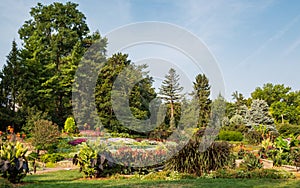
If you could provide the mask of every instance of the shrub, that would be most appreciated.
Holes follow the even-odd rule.
[[[228,141],[241,141],[243,140],[243,136],[241,132],[233,131],[220,131],[219,135],[219,139],[221,140]]]
[[[26,151],[27,153],[27,148],[24,148],[22,144],[19,142],[6,142],[1,146],[0,153],[0,173],[2,177],[8,179],[10,182],[15,183],[20,182],[21,179],[24,178],[29,171],[28,163],[26,158],[25,157]]]
[[[41,161],[45,163],[52,162],[50,163],[55,163],[59,161],[64,160],[65,156],[61,154],[57,153],[53,153],[51,154],[45,154],[41,156]]]
[[[297,171],[299,170],[300,164],[300,148],[298,147],[295,147],[291,148],[291,157],[295,166],[297,167]]]
[[[155,129],[149,133],[149,138],[154,139],[160,141],[162,141],[168,138],[169,138],[169,137],[172,133],[172,131],[170,130],[160,129],[156,128],[158,129]]]
[[[259,169],[263,167],[263,163],[262,163],[260,158],[257,157],[252,153],[249,152],[244,155],[243,160],[240,165],[240,168],[245,169],[249,171],[256,169]]]
[[[68,118],[67,118],[64,124],[64,131],[68,133],[75,133],[77,129],[74,118],[70,117]]]
[[[231,154],[230,150],[232,146],[226,142],[214,142],[206,151],[202,152],[199,149],[201,143],[199,136],[195,136],[200,134],[202,134],[198,132],[184,147],[183,149],[179,151],[179,152],[166,162],[166,170],[172,170],[177,171],[181,173],[187,173],[191,174],[200,175],[204,173],[208,173],[212,170],[216,170],[225,166],[231,161]]]
[[[55,168],[56,166],[56,164],[52,162],[48,162],[44,165],[48,168]]]
[[[36,152],[32,152],[27,156],[29,157],[27,157],[29,161],[33,161],[33,160],[38,158],[38,154]]]
[[[232,116],[230,120],[228,118],[224,118],[222,124],[223,122],[223,126],[224,125],[222,129],[229,131],[237,131],[243,133],[245,133],[248,129],[245,124],[245,120],[241,115],[235,114],[237,115]]]
[[[32,133],[33,138],[32,139],[32,143],[38,150],[43,149],[48,149],[52,147],[56,144],[58,143],[58,138],[60,134],[58,127],[56,124],[51,122],[52,121],[44,120],[39,120],[34,123],[34,127]]]
[[[256,145],[262,142],[263,138],[262,139],[262,134],[259,132],[255,130],[249,130],[245,135],[245,137],[249,144],[254,144]]]
[[[108,165],[105,153],[106,149],[105,145],[99,144],[98,145],[84,142],[80,145],[80,149],[78,153],[78,154],[75,155],[73,159],[73,164],[81,166],[80,167],[80,172],[84,172],[84,177],[90,177],[88,178],[96,177],[96,178],[100,177],[104,174],[104,170],[107,166]]]
[[[281,136],[276,138],[274,145],[275,147],[270,148],[265,151],[266,155],[274,161],[274,166],[279,166],[289,164],[293,164],[294,162],[294,148],[291,153],[291,148],[298,145],[298,140],[292,135],[290,135],[290,138],[285,139]]]
[[[55,146],[57,147],[56,150],[57,153],[69,153],[73,151],[75,151],[76,147],[75,149],[72,145],[69,144],[70,140],[70,138],[59,138],[59,141],[57,145]]]
[[[296,136],[300,134],[300,126],[298,125],[287,124],[283,124],[282,126],[282,124],[278,126],[278,132],[279,132],[281,136],[286,137],[290,135]]]

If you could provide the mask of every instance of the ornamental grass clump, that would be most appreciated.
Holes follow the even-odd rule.
[[[213,142],[210,147],[208,147],[206,151],[202,152],[198,149],[201,145],[202,140],[201,139],[201,134],[196,133],[196,135],[189,141],[187,145],[175,155],[170,159],[166,163],[166,170],[173,170],[182,173],[194,174],[200,176],[205,173],[209,173],[212,171],[222,168],[227,165],[232,161],[231,158],[232,157],[231,152],[231,145],[227,142]]]

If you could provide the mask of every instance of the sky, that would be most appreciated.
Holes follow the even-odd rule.
[[[72,1],[79,4],[78,9],[85,14],[87,23],[91,31],[99,31],[103,35],[119,27],[137,22],[152,21],[164,22],[177,25],[196,35],[208,48],[218,64],[223,77],[225,89],[225,95],[226,99],[231,100],[231,95],[234,91],[238,91],[248,98],[256,87],[261,87],[266,83],[282,84],[292,87],[293,90],[300,90],[300,52],[300,1],[296,0],[212,0],[134,0],[130,1],[122,0],[93,0],[85,1],[81,1]],[[20,41],[17,31],[30,17],[29,12],[31,7],[34,7],[38,1],[32,0],[1,0],[0,5],[0,23],[1,27],[0,44],[0,68],[6,63],[6,58],[11,48],[12,39],[16,39],[20,48],[22,47],[22,41]],[[45,0],[42,4],[49,4],[55,1]],[[141,53],[141,50],[135,50]]]

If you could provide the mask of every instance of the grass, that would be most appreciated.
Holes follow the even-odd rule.
[[[188,179],[172,181],[159,181],[147,180],[125,179],[113,180],[115,179],[105,179],[91,180],[81,179],[82,175],[77,171],[57,171],[59,172],[54,172],[36,175],[28,175],[24,180],[21,186],[23,188],[34,188],[38,187],[47,188],[80,188],[85,187],[89,188],[108,187],[150,187],[192,187],[214,187],[218,188],[247,187],[263,188],[268,187],[300,187],[300,180],[285,180],[263,179]],[[5,181],[2,179],[0,179],[0,187],[4,187]]]

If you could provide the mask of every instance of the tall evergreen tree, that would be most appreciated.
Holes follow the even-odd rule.
[[[19,31],[20,37],[24,44],[24,48],[22,52],[26,71],[23,76],[27,78],[27,82],[23,84],[22,100],[25,106],[37,106],[40,110],[48,112],[54,122],[62,126],[66,117],[71,114],[71,86],[74,79],[74,74],[81,57],[85,50],[85,45],[88,41],[87,37],[89,30],[85,21],[85,17],[77,8],[78,4],[69,2],[65,4],[59,3],[55,3],[48,5],[43,5],[38,3],[36,7],[32,8],[30,12],[32,19],[26,21]]]
[[[108,128],[109,130],[118,132],[121,131],[125,131],[124,129],[120,131],[121,127],[120,125],[119,125],[112,108],[111,99],[111,93],[114,81],[115,81],[118,75],[122,70],[123,69],[130,64],[130,60],[127,60],[128,55],[124,54],[114,54],[112,57],[108,58],[108,59],[104,66],[100,70],[95,90],[95,101],[99,116],[101,121],[105,128]]]
[[[97,128],[95,127],[101,128],[102,124],[98,119],[98,114],[96,108],[95,101],[97,92],[99,88],[95,88],[97,81],[98,74],[101,69],[106,61],[106,57],[105,56],[107,40],[106,38],[101,38],[100,34],[96,32],[90,38],[90,44],[93,44],[88,50],[82,59],[80,64],[78,65],[78,69],[75,76],[75,82],[73,85],[72,98],[73,112],[76,119],[77,125],[81,129],[84,125],[88,125],[92,128]]]
[[[165,79],[162,83],[159,94],[160,94],[160,98],[162,98],[170,107],[170,128],[172,129],[176,127],[174,113],[175,115],[175,103],[179,102],[182,98],[182,94],[179,92],[182,92],[183,88],[183,87],[180,86],[179,81],[180,80],[178,73],[177,75],[175,69],[171,68],[168,73],[165,77]]]
[[[125,119],[130,118],[124,121],[132,122],[132,116],[136,119],[144,120],[149,118],[151,116],[149,102],[157,96],[153,87],[152,88],[153,79],[144,72],[145,66],[136,66],[129,60],[127,54],[118,53],[109,58],[100,71],[95,90],[96,104],[100,119],[105,128],[109,129],[111,131],[118,132],[139,133],[124,126],[116,116],[116,112],[114,110],[124,115]],[[114,96],[119,95],[116,99],[112,99],[112,91],[114,91]],[[143,78],[138,83],[134,83],[138,78]],[[129,111],[125,103],[128,98]],[[121,83],[116,83],[117,78],[121,79]],[[126,86],[132,86],[132,89]],[[118,85],[116,90],[116,84]],[[116,101],[111,100],[118,100]]]
[[[0,76],[1,76],[1,81],[2,109],[1,116],[2,121],[4,120],[6,126],[9,124],[13,126],[20,123],[20,119],[19,121],[17,113],[19,106],[20,102],[19,100],[21,81],[21,69],[22,69],[20,57],[20,53],[17,47],[16,41],[12,41],[12,48],[7,58],[6,64],[4,66]]]
[[[193,94],[196,98],[198,101],[199,108],[199,112],[198,127],[203,127],[207,126],[208,123],[210,118],[211,107],[210,92],[210,87],[208,78],[204,75],[206,74],[198,74],[195,79],[195,82],[193,82],[194,87],[194,91]]]
[[[247,100],[244,98],[243,94],[238,92],[239,91],[235,91],[234,93],[233,91],[232,97],[235,101],[234,105],[236,110],[236,114],[240,114],[243,112],[241,112],[246,104],[247,104]]]
[[[252,128],[259,125],[265,125],[269,127],[269,129],[275,130],[274,123],[274,121],[270,114],[269,109],[269,107],[266,101],[257,99],[259,100],[253,100],[251,107],[247,112],[246,117],[245,119],[248,127]]]

